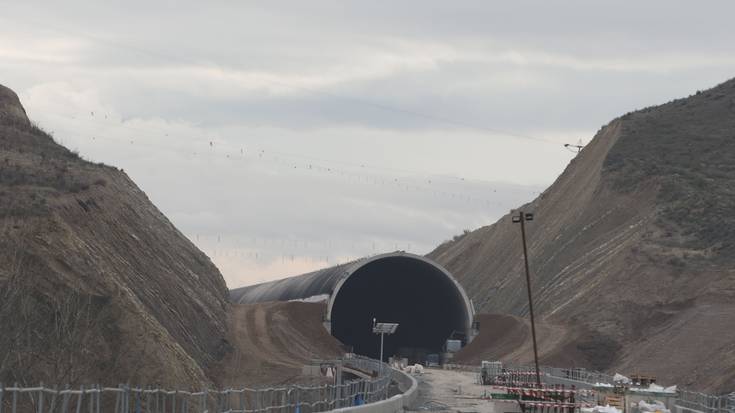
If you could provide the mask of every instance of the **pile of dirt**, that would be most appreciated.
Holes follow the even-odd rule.
[[[480,333],[475,339],[456,354],[454,360],[461,364],[476,364],[484,360],[498,360],[502,358],[507,361],[522,362],[512,355],[525,347],[529,341],[531,332],[529,327],[520,317],[502,314],[478,314],[475,318],[481,328]],[[527,352],[522,352],[523,356]]]
[[[301,376],[302,366],[315,359],[333,359],[342,356],[341,343],[329,334],[322,324],[322,320],[325,309],[325,303],[285,302],[268,302],[257,304],[233,304],[228,321],[229,330],[228,337],[232,350],[211,373],[221,387],[236,387],[242,385],[289,383],[310,381],[311,378]]]
[[[0,327],[0,382],[33,385],[43,382],[50,385],[97,383],[116,385],[120,383],[153,384],[179,388],[199,388],[212,383],[207,374],[208,369],[223,358],[227,352],[226,327],[228,292],[223,278],[211,261],[177,230],[122,171],[112,167],[88,162],[56,143],[52,138],[29,121],[15,93],[0,85]]]
[[[527,224],[530,261],[535,293],[535,306],[541,323],[564,327],[575,339],[558,341],[557,349],[548,352],[550,358],[573,354],[582,364],[611,371],[658,374],[660,381],[708,391],[732,391],[735,387],[735,248],[735,88],[733,79],[712,89],[659,106],[626,114],[602,128],[550,188],[522,209],[535,214],[535,220]],[[481,228],[438,247],[429,257],[446,266],[460,281],[483,312],[527,316],[527,303],[519,229],[507,215],[491,226]],[[503,345],[494,354],[503,359]],[[549,337],[539,334],[540,346]]]
[[[458,352],[454,359],[457,363],[478,365],[482,360],[502,360],[509,363],[531,365],[533,361],[532,334],[529,319],[506,314],[479,314],[474,318],[480,324],[480,333],[474,340]],[[616,350],[609,347],[617,345],[602,337],[598,337],[594,333],[583,328],[570,328],[562,324],[556,324],[545,321],[537,321],[536,325],[539,359],[541,364],[553,366],[602,368],[610,363],[610,355]]]

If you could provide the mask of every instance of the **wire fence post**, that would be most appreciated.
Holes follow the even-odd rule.
[[[37,398],[38,402],[37,407],[37,411],[38,413],[42,413],[43,411],[43,398],[44,386],[42,381],[40,385],[39,393]]]
[[[129,389],[127,385],[123,385],[122,400],[122,412],[125,413],[129,413],[128,407],[129,401]]]
[[[208,397],[207,393],[207,389],[204,389],[201,396],[201,403],[200,407],[201,409],[201,413],[206,413],[207,411],[207,403],[208,405],[207,397]]]
[[[120,394],[117,390],[115,393],[115,404],[114,413],[118,413],[118,409],[120,397]],[[119,389],[119,386],[118,387]]]
[[[12,413],[16,413],[17,411],[17,397],[18,393],[17,391],[18,387],[18,383],[16,381],[14,388],[17,389],[13,392],[12,409]]]
[[[154,400],[154,411],[157,413],[161,413],[160,406],[160,389],[158,388],[155,389]]]
[[[95,386],[92,386],[89,393],[88,412],[89,413],[94,413],[94,408],[95,394],[94,389],[95,391]]]
[[[99,385],[97,385],[97,391],[98,389],[96,396],[97,403],[96,408],[96,412],[94,413],[100,413],[101,411],[102,390],[102,387]]]
[[[143,398],[145,402],[145,409],[147,413],[150,413],[151,409],[151,402],[152,392],[150,384],[149,386],[146,386],[145,390],[140,390],[143,391]]]
[[[144,389],[141,387],[137,388],[133,387],[131,390],[134,394],[134,405],[133,409],[134,413],[142,413],[142,411],[144,400]]]
[[[68,413],[69,409],[69,406],[71,402],[71,389],[69,385],[64,386],[66,387],[62,400],[62,413]]]
[[[84,391],[84,385],[81,385],[80,388],[80,392],[77,400],[76,413],[81,413],[81,409],[83,401]]]
[[[297,386],[294,389],[294,413],[301,413],[301,402],[299,398],[301,392],[301,388]]]

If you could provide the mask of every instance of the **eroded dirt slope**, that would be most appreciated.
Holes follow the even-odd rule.
[[[330,335],[321,323],[325,309],[325,303],[283,302],[269,302],[257,304],[233,304],[228,321],[228,338],[233,348],[213,373],[222,387],[258,384],[272,384],[290,382],[304,382],[314,379],[301,376],[302,366],[315,359],[332,359],[343,355],[339,341]]]
[[[662,105],[627,114],[604,126],[549,189],[523,208],[536,216],[528,226],[530,264],[534,282],[536,310],[542,322],[564,327],[585,338],[559,350],[567,354],[581,353],[589,367],[655,374],[664,382],[713,391],[735,390],[735,290],[735,153],[735,79],[709,90]],[[456,275],[483,312],[502,313],[526,317],[527,311],[519,229],[507,215],[493,225],[479,229],[439,247],[429,255]]]
[[[502,360],[506,362],[529,365],[533,364],[532,336],[529,318],[503,314],[478,314],[475,319],[480,322],[481,327],[480,334],[469,344],[456,354],[455,361],[461,364],[478,364],[484,360]],[[599,364],[606,362],[606,348],[598,343],[594,332],[582,328],[544,321],[536,321],[539,358],[541,364],[550,366],[587,367],[597,368]]]
[[[16,95],[0,85],[0,326],[0,381],[34,385],[41,382],[51,385],[98,383],[115,385],[119,383],[152,384],[181,388],[200,388],[211,382],[206,371],[227,353],[226,331],[227,289],[222,276],[210,260],[176,229],[124,172],[113,167],[88,162],[54,142],[52,138],[29,121]]]

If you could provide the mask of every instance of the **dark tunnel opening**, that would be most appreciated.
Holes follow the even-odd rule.
[[[453,336],[462,336],[467,332],[469,325],[468,307],[464,297],[453,280],[438,267],[422,260],[410,257],[386,257],[366,264],[354,272],[343,284],[335,297],[331,312],[331,333],[346,345],[352,346],[355,353],[378,359],[380,354],[380,337],[372,333],[372,321],[374,317],[380,322],[393,322],[401,324],[396,333],[385,337],[384,350],[385,359],[393,355],[409,358],[410,362],[424,362],[427,354],[440,353],[446,340]]]

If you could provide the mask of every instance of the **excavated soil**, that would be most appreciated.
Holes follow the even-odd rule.
[[[313,382],[314,378],[301,376],[302,366],[314,359],[329,359],[338,357],[343,354],[339,341],[330,335],[321,322],[325,309],[324,303],[285,302],[268,302],[257,304],[232,304],[228,319],[228,341],[231,347],[223,361],[210,372],[210,376],[218,378],[218,385],[225,387],[235,387],[245,385],[261,385],[294,382]]]
[[[475,319],[480,322],[480,333],[475,339],[455,355],[455,362],[462,364],[478,364],[484,360],[529,364],[533,363],[533,349],[530,322],[527,318],[503,314],[478,314]],[[540,362],[547,365],[575,367],[581,365],[589,365],[594,360],[587,360],[586,355],[577,347],[590,339],[566,326],[539,321],[536,323],[538,348]]]

